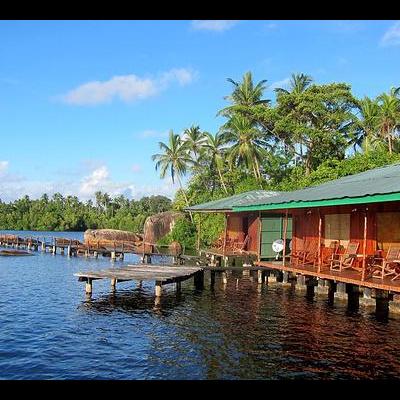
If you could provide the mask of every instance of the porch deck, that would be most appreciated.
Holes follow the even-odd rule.
[[[282,261],[256,261],[254,265],[265,267],[271,269],[286,271],[301,274],[317,277],[323,279],[336,280],[334,281],[357,285],[377,289],[388,290],[388,291],[400,293],[400,279],[392,282],[390,277],[385,277],[384,279],[372,277],[366,278],[362,281],[361,271],[353,269],[348,269],[341,272],[337,271],[332,271],[326,268],[318,272],[318,268],[313,266],[295,266],[288,261],[283,264]]]
[[[225,257],[223,256],[230,257],[245,257],[253,255],[253,256],[257,256],[257,252],[243,250],[242,252],[236,251],[231,250],[233,249],[225,249],[225,255],[223,251],[224,250],[214,247],[203,249],[199,250],[200,254],[208,255],[212,255],[220,257]]]

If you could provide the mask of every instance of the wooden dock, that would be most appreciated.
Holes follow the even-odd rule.
[[[56,237],[20,237],[16,235],[5,234],[7,235],[0,235],[0,246],[8,248],[23,249],[30,251],[35,251],[48,252],[54,255],[58,254],[70,256],[81,256],[94,258],[98,258],[99,256],[108,257],[112,260],[123,260],[125,254],[130,253],[140,255],[143,263],[151,263],[152,256],[168,256],[173,257],[174,263],[181,264],[183,261],[183,256],[162,251],[162,246],[150,245],[146,244],[140,248],[136,247],[132,243],[121,241],[106,245],[100,241],[85,243],[75,239],[62,238]]]
[[[111,279],[111,288],[115,291],[117,282],[132,281],[138,281],[140,286],[143,281],[155,281],[155,287],[156,305],[162,294],[162,286],[171,283],[175,283],[178,291],[180,287],[181,282],[194,277],[195,287],[202,288],[204,284],[204,270],[200,267],[188,267],[184,266],[137,264],[139,265],[130,265],[118,268],[110,268],[104,270],[81,272],[73,274],[78,277],[78,281],[82,281],[86,282],[86,294],[90,297],[92,293],[92,283],[94,280],[107,279]]]

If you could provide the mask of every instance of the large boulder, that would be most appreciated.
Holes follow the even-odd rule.
[[[151,216],[146,219],[144,226],[144,241],[147,243],[157,243],[161,238],[170,233],[177,220],[185,216],[182,212],[168,211],[157,214]]]
[[[84,232],[84,240],[86,245],[98,243],[104,243],[121,242],[136,243],[142,241],[142,236],[136,233],[128,231],[117,230],[113,229],[99,229],[93,230],[89,229]]]

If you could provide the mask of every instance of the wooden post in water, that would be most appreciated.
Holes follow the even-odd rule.
[[[160,281],[156,281],[155,284],[155,296],[157,297],[161,297],[162,293],[162,282]]]
[[[264,283],[263,282],[263,272],[262,270],[258,270],[257,272],[258,282],[260,284]]]
[[[56,243],[56,239],[57,238],[53,237],[53,247],[52,251],[53,255],[55,255],[57,250]]]
[[[214,271],[210,271],[210,287],[213,288],[215,284],[215,276],[216,272]]]
[[[115,291],[116,290],[116,286],[117,280],[116,278],[112,278],[111,281],[111,287],[112,291]]]
[[[92,280],[91,278],[87,278],[85,290],[87,295],[91,295],[92,293]]]
[[[195,288],[200,290],[204,288],[204,270],[200,270],[194,274],[194,282]]]
[[[363,242],[363,252],[362,271],[362,279],[360,280],[364,281],[365,280],[366,258],[366,253],[367,233],[367,216],[368,208],[365,209],[364,219],[364,223]]]
[[[226,272],[222,272],[222,281],[225,286],[227,283],[227,274]]]

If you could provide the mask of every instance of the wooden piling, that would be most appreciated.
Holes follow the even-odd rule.
[[[162,293],[162,282],[160,281],[156,281],[155,284],[155,296],[157,297],[161,297]]]
[[[341,282],[337,282],[336,288],[336,292],[334,294],[334,299],[341,300],[348,300],[348,294],[346,290],[346,283]]]
[[[259,270],[257,272],[257,280],[259,284],[262,284],[263,282],[263,271]]]
[[[200,290],[204,288],[204,272],[202,269],[194,274],[194,282],[195,288]]]
[[[87,295],[91,295],[92,293],[92,280],[91,278],[87,278],[86,284],[85,286],[85,290]]]

